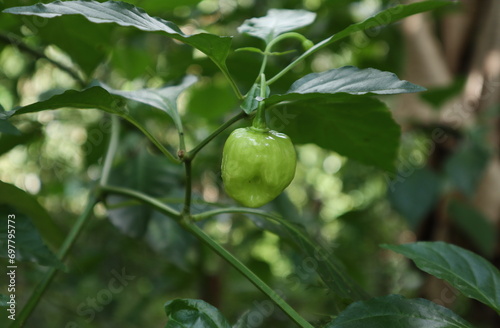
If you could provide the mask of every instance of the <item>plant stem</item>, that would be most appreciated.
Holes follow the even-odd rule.
[[[196,237],[230,264],[243,275],[253,284],[266,295],[279,307],[299,326],[305,328],[315,328],[310,324],[301,316],[282,298],[253,272],[229,252],[209,236],[193,222],[185,223],[184,221],[182,224],[189,232],[193,233]]]
[[[185,143],[185,139],[183,130],[179,130],[178,134],[179,136],[179,152],[185,152],[186,148]]]
[[[154,207],[164,214],[178,221],[180,218],[180,213],[174,209],[158,200],[143,193],[132,190],[127,188],[117,187],[107,185],[99,187],[103,194],[109,194],[107,193],[115,194],[124,195],[148,204]]]
[[[243,100],[245,98],[244,97],[240,91],[234,80],[230,74],[225,64],[221,65],[218,63],[214,61],[214,62],[219,68],[222,72],[229,82],[235,94],[239,100]]]
[[[183,216],[188,217],[190,216],[190,210],[192,194],[192,162],[191,164],[192,159],[188,159],[188,160],[184,162],[185,169],[186,183],[185,198],[184,205],[182,213]]]
[[[301,61],[310,55],[322,48],[326,46],[331,38],[327,38],[305,52],[296,59],[282,70],[273,77],[266,82],[268,86],[275,82],[289,71],[294,67]]]
[[[234,213],[242,213],[253,214],[271,218],[273,218],[276,216],[274,215],[262,210],[246,208],[236,207],[228,207],[226,208],[216,209],[193,215],[192,216],[193,220],[196,221],[200,221],[219,214]]]
[[[260,68],[259,73],[257,77],[257,81],[265,72],[265,69],[267,65],[268,58],[270,51],[270,47],[271,43],[269,43],[266,47],[264,53],[264,57]]]
[[[303,35],[296,32],[290,32],[279,35],[268,43],[264,51],[264,56],[259,73],[257,80],[258,80],[265,71],[265,68],[267,64],[268,58],[268,56],[271,52],[273,46],[284,39],[293,38],[297,39],[303,43],[307,41],[311,42],[305,37]],[[268,82],[267,85],[268,85],[272,84]]]
[[[57,268],[51,267],[45,274],[44,278],[38,283],[27,302],[16,319],[11,325],[10,328],[15,328],[22,327],[38,303],[57,272]],[[99,195],[97,194],[89,197],[85,208],[74,224],[60,249],[57,256],[61,262],[65,259],[69,251],[91,216],[94,206],[97,202]]]
[[[114,115],[111,115],[112,124],[111,127],[111,135],[109,143],[107,152],[105,157],[100,181],[100,185],[106,185],[108,182],[113,160],[117,150],[118,146],[120,130],[120,123],[118,117]]]
[[[206,145],[218,135],[229,127],[236,122],[246,117],[248,115],[243,111],[241,111],[219,127],[211,134],[203,140],[193,149],[187,153],[187,158],[188,158],[192,160],[200,150],[206,146]]]
[[[135,200],[126,200],[128,201],[124,201],[117,203],[112,204],[114,205],[107,204],[107,209],[115,209],[132,206],[141,204],[139,201]],[[183,204],[186,198],[182,197],[157,197],[159,198],[154,198],[164,203],[168,203]],[[216,207],[224,207],[224,204],[204,201],[200,199],[191,199],[191,203],[194,204],[208,205]]]
[[[256,115],[253,121],[252,126],[253,129],[259,131],[268,131],[269,129],[267,126],[266,120],[265,103],[263,99],[266,97],[266,81],[264,73],[263,72],[260,76],[260,84],[261,82],[260,95],[261,100],[259,103]]]
[[[87,83],[71,68],[50,58],[46,56],[43,52],[33,48],[24,43],[20,38],[11,34],[11,35],[0,34],[0,41],[7,44],[10,44],[16,47],[21,51],[23,51],[37,58],[42,58],[46,60],[61,70],[65,72],[69,75],[78,83],[80,87],[85,87]]]
[[[64,241],[57,255],[58,259],[63,262],[76,240],[91,216],[94,206],[100,198],[103,189],[98,189],[90,195],[84,210],[78,218]],[[15,328],[23,326],[23,325],[38,303],[49,285],[57,273],[57,268],[51,267],[46,273],[43,279],[38,283],[26,304],[21,311],[16,321],[10,327]],[[112,122],[111,135],[104,161],[101,178],[99,185],[102,186],[107,183],[115,154],[118,146],[119,136],[119,118],[113,115],[111,117]]]
[[[129,196],[153,207],[163,213],[172,218],[188,231],[192,233],[203,243],[208,246],[246,277],[249,280],[260,290],[270,298],[277,305],[295,322],[302,328],[314,328],[292,308],[276,293],[248,268],[230,253],[210,237],[193,222],[190,220],[184,220],[180,213],[172,209],[166,205],[153,198],[139,192],[127,189],[108,186],[104,186],[100,188],[105,193],[114,193]],[[261,211],[255,210],[260,213]]]
[[[167,150],[160,142],[137,122],[134,118],[129,115],[122,115],[122,117],[139,129],[164,155],[173,163],[175,164],[179,164],[182,162],[178,159]]]

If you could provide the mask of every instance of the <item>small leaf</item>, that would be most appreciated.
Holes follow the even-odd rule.
[[[174,23],[155,17],[151,17],[141,9],[125,2],[117,1],[109,1],[100,3],[96,1],[56,1],[51,3],[45,4],[40,3],[32,6],[18,7],[14,7],[6,9],[2,12],[23,15],[33,15],[47,18],[51,18],[63,15],[82,15],[91,22],[98,23],[114,23],[124,26],[131,26],[144,31],[153,31],[164,32],[169,36],[192,46],[204,53],[220,66],[223,66],[230,49],[231,41],[231,37],[221,37],[211,34],[204,33],[193,35],[186,35]]]
[[[265,17],[253,18],[244,21],[244,22],[238,29],[238,33],[245,33],[264,40],[268,43],[279,35],[291,31],[310,25],[316,19],[316,14],[305,10],[274,9],[270,9]]]
[[[422,327],[429,328],[474,328],[471,324],[466,321],[450,310],[425,299],[407,299],[400,295],[389,295],[376,298],[366,301],[357,302],[352,304],[336,318],[323,328],[412,328]]]
[[[197,78],[192,75],[187,75],[179,85],[175,86],[169,86],[158,89],[144,89],[132,91],[122,91],[113,89],[102,83],[98,83],[111,94],[119,96],[148,105],[161,110],[168,114],[173,120],[177,128],[180,130],[182,129],[182,123],[177,110],[177,98],[184,90],[196,82]]]
[[[389,171],[394,171],[395,162],[399,145],[400,129],[393,119],[385,104],[378,100],[364,96],[355,96],[347,94],[333,94],[321,98],[304,101],[299,101],[281,105],[275,109],[269,110],[269,123],[272,128],[285,133],[297,144],[314,143],[326,149],[333,150],[340,154],[370,165]]]
[[[169,320],[164,328],[230,328],[230,325],[217,308],[201,300],[187,299],[177,299],[167,302],[165,305],[165,311]]]
[[[448,213],[453,221],[454,221],[464,234],[468,235],[470,239],[478,248],[482,253],[488,256],[493,256],[497,239],[497,230],[494,225],[477,210],[473,207],[464,203],[453,200],[448,207]]]
[[[388,197],[392,205],[408,222],[412,229],[415,229],[421,221],[437,201],[440,190],[440,179],[434,172],[426,168],[416,170],[408,176],[402,177],[401,183],[395,184],[392,188],[388,188]]]
[[[399,80],[395,73],[386,72],[371,68],[365,69],[361,69],[351,66],[339,68],[319,73],[311,73],[294,82],[286,94],[274,95],[266,99],[266,104],[272,104],[283,101],[298,100],[303,100],[320,97],[327,94],[344,93],[355,95],[361,95],[369,93],[376,94],[395,94],[417,92],[426,90],[419,86],[403,80]]]
[[[245,99],[240,106],[240,108],[244,110],[248,115],[258,108],[259,104],[263,99],[260,96],[261,92],[261,88],[259,83],[255,83],[257,84],[254,84],[245,97]],[[269,95],[270,91],[270,87],[266,87],[266,95]]]
[[[9,258],[8,253],[7,238],[8,234],[13,234],[14,237],[10,239],[15,241],[15,261],[28,261],[37,263],[44,266],[52,266],[60,269],[64,269],[64,265],[46,245],[42,240],[37,229],[30,218],[9,206],[0,205],[0,214],[2,218],[0,229],[0,246],[1,251],[0,256],[5,258]],[[15,215],[11,222],[9,222],[9,215]]]
[[[63,238],[63,234],[50,215],[38,202],[33,196],[20,189],[13,185],[0,181],[0,205],[6,205],[16,210],[16,213],[9,213],[12,214],[16,214],[17,212],[24,213],[36,227],[36,228],[40,233],[43,238],[53,246],[57,248],[62,244]]]
[[[441,279],[445,280],[461,292],[468,297],[473,298],[500,312],[500,273],[496,267],[486,260],[478,255],[457,246],[442,242],[419,242],[415,243],[398,245],[381,245],[383,247],[404,255],[413,260],[418,267],[422,270]]]

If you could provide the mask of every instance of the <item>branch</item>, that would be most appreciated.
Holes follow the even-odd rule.
[[[192,159],[191,159],[184,162],[185,168],[186,183],[185,196],[184,206],[183,208],[182,215],[185,216],[189,217],[190,215],[190,210],[192,194],[192,171],[191,167],[192,165],[191,163]]]
[[[105,185],[100,187],[101,191],[105,194],[115,194],[124,195],[150,205],[162,213],[178,221],[180,220],[180,213],[174,209],[158,200],[143,193],[133,190],[126,188],[110,186]]]
[[[194,221],[200,221],[220,214],[235,213],[242,213],[253,214],[274,219],[276,218],[276,215],[267,212],[262,210],[256,209],[236,207],[227,207],[229,208],[224,208],[212,210],[197,214],[192,216]]]
[[[292,319],[296,323],[303,328],[315,328],[302,317],[281,297],[247,267],[224,248],[216,242],[194,223],[190,218],[189,214],[185,216],[155,199],[141,193],[129,189],[105,186],[100,189],[104,192],[108,192],[126,195],[139,200],[151,206],[174,219],[185,229],[197,237],[201,242],[209,247],[236,269],[266,295]],[[187,165],[191,164],[188,160]],[[255,211],[262,212],[257,210]]]
[[[46,60],[58,68],[70,75],[83,89],[87,84],[78,74],[78,73],[71,68],[50,58],[46,56],[43,52],[31,47],[24,43],[21,39],[16,36],[10,35],[0,34],[0,42],[12,45],[16,47],[21,51],[25,52],[37,58]]]
[[[255,286],[266,295],[279,307],[283,310],[286,315],[296,323],[299,327],[306,328],[315,328],[310,324],[301,316],[281,297],[252,271],[223,247],[216,242],[194,223],[192,222],[187,223],[183,222],[183,227],[190,232],[211,249],[225,260],[245,277]]]
[[[53,279],[58,270],[52,266],[46,273],[44,277],[35,288],[30,297],[17,318],[11,325],[10,328],[15,328],[22,327],[40,300],[49,285]],[[74,224],[59,251],[57,257],[62,262],[66,257],[74,243],[88,221],[93,211],[94,206],[97,202],[98,198],[98,194],[89,197],[89,199],[85,208]]]

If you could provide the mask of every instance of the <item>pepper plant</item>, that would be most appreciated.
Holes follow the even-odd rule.
[[[0,131],[5,134],[18,132],[9,119],[18,115],[62,108],[99,109],[112,116],[112,132],[98,182],[91,192],[85,209],[63,242],[56,243],[59,248],[45,277],[35,289],[11,327],[22,326],[48,287],[91,216],[95,205],[100,202],[109,205],[108,197],[116,195],[139,202],[156,210],[177,223],[235,268],[283,311],[297,327],[314,327],[259,277],[202,229],[200,222],[222,214],[237,213],[259,216],[286,232],[293,243],[317,262],[316,272],[337,301],[332,307],[332,320],[323,327],[472,327],[469,323],[448,309],[423,299],[407,299],[396,294],[374,298],[361,289],[345,271],[333,254],[312,239],[301,226],[276,213],[258,208],[273,200],[288,186],[295,174],[296,160],[293,144],[314,143],[324,148],[387,171],[393,171],[400,131],[385,104],[374,96],[418,92],[425,88],[400,79],[393,73],[347,66],[305,75],[293,83],[286,92],[273,92],[273,84],[292,70],[296,70],[305,58],[359,31],[389,24],[409,16],[449,5],[450,1],[426,1],[392,7],[317,42],[308,39],[297,31],[314,23],[315,13],[304,10],[270,9],[266,16],[245,20],[237,31],[263,41],[263,47],[245,47],[234,50],[256,53],[261,59],[261,66],[251,87],[243,91],[226,65],[226,59],[232,55],[232,38],[208,33],[187,34],[172,22],[148,15],[145,11],[125,2],[57,1],[51,3],[5,9],[4,13],[49,18],[68,15],[79,15],[96,24],[112,23],[146,32],[157,32],[193,47],[213,62],[227,79],[241,106],[227,121],[196,145],[188,145],[182,118],[177,109],[177,101],[182,92],[197,82],[199,77],[188,74],[180,83],[156,89],[116,90],[102,82],[71,74],[82,87],[77,90],[69,90],[32,104],[0,112]],[[185,195],[181,209],[141,191],[119,186],[111,182],[114,158],[120,142],[120,118],[135,126],[171,163],[185,167]],[[499,272],[490,263],[470,252],[448,243],[422,243],[383,246],[413,259],[419,268],[447,281],[464,294],[500,311]],[[246,121],[250,126],[234,130],[219,153],[222,158],[222,177],[227,194],[245,207],[223,205],[204,211],[193,211],[193,166],[203,164],[196,161],[198,154],[212,141],[239,121]],[[217,309],[201,300],[177,299],[166,302],[167,327],[230,327],[229,323]],[[157,110],[174,122],[178,135],[178,145],[167,145],[144,125],[128,107],[129,102],[141,103]],[[267,64],[271,57],[286,54],[277,47],[285,40],[296,44],[301,53],[275,75],[267,73]],[[28,204],[17,201],[29,197],[14,186],[2,183],[2,202],[20,210]],[[50,235],[53,225],[48,218],[31,218],[43,237]],[[271,115],[281,111],[292,113],[294,118],[285,124],[276,124]],[[248,314],[241,317],[234,327],[253,327]],[[478,275],[461,268],[464,260]]]

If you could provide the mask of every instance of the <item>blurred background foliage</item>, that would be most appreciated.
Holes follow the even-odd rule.
[[[382,243],[401,243],[419,240],[446,240],[461,244],[498,263],[498,216],[481,210],[473,200],[490,159],[498,156],[498,143],[485,141],[491,131],[485,122],[498,120],[498,100],[459,127],[405,113],[406,98],[385,98],[403,129],[397,175],[372,168],[310,144],[297,146],[298,164],[296,177],[285,193],[264,208],[282,213],[287,219],[303,224],[314,238],[323,241],[344,263],[349,273],[372,295],[399,293],[412,297],[423,296],[451,308],[480,327],[493,327],[489,311],[458,295],[450,301],[451,287],[429,287],[432,282],[402,257],[377,247]],[[262,315],[262,327],[288,327],[289,321],[279,310],[267,315],[264,296],[239,274],[175,224],[155,211],[118,197],[106,199],[109,211],[101,204],[95,208],[95,217],[77,242],[68,262],[69,272],[59,274],[28,322],[28,327],[161,327],[166,323],[162,304],[174,298],[201,298],[216,306],[233,322],[247,310],[257,308]],[[190,148],[238,110],[238,103],[228,83],[210,60],[190,47],[157,34],[106,24],[93,24],[76,15],[50,19],[0,14],[0,105],[6,109],[44,99],[65,89],[84,87],[48,59],[64,64],[86,79],[103,81],[115,89],[152,88],[179,82],[187,72],[201,77],[198,83],[181,96],[179,104]],[[87,194],[100,173],[99,166],[110,132],[109,118],[96,110],[66,110],[29,114],[13,120],[21,135],[0,135],[0,181],[13,184],[35,196],[65,233],[83,208]],[[189,34],[200,31],[233,36],[233,49],[250,46],[263,48],[261,40],[238,34],[236,28],[246,19],[265,15],[269,8],[307,9],[319,14],[315,24],[300,31],[315,42],[396,2],[383,0],[348,1],[344,0],[188,0],[127,0],[152,14],[174,22]],[[311,322],[327,322],[332,314],[331,296],[317,278],[312,264],[298,254],[286,239],[267,231],[261,220],[250,216],[251,221],[237,215],[226,215],[208,220],[203,228],[233,252],[264,280],[286,295],[286,300]],[[437,83],[412,74],[413,65],[404,24],[396,24],[366,33],[358,33],[313,55],[274,85],[273,92],[285,91],[299,76],[346,65],[390,71],[430,89],[417,100],[440,111],[451,98],[465,91],[472,53],[465,52],[461,63],[451,70],[451,83]],[[180,207],[183,193],[183,174],[179,167],[169,164],[134,127],[122,122],[120,147],[111,179],[116,185],[133,187]],[[220,175],[221,150],[229,130],[203,150],[195,162],[194,211],[206,210],[213,203],[231,204],[223,190]],[[260,66],[260,54],[234,51],[227,60],[231,72],[243,93],[249,89]],[[177,144],[175,127],[152,109],[132,104],[131,109],[165,145]],[[92,316],[83,310],[91,308],[90,298],[96,298],[117,272],[124,270],[135,278]],[[19,271],[18,282],[21,305],[47,268],[27,261]],[[467,8],[465,3],[457,8],[444,10],[426,16],[430,31],[439,43],[447,38],[445,30],[436,27],[449,17],[463,15]],[[270,59],[269,74],[278,73],[298,52]],[[32,0],[0,1],[0,9],[36,3]],[[292,40],[279,44],[281,51],[301,48]],[[438,127],[450,138],[442,144],[433,135]],[[476,24],[482,13],[475,13]]]

